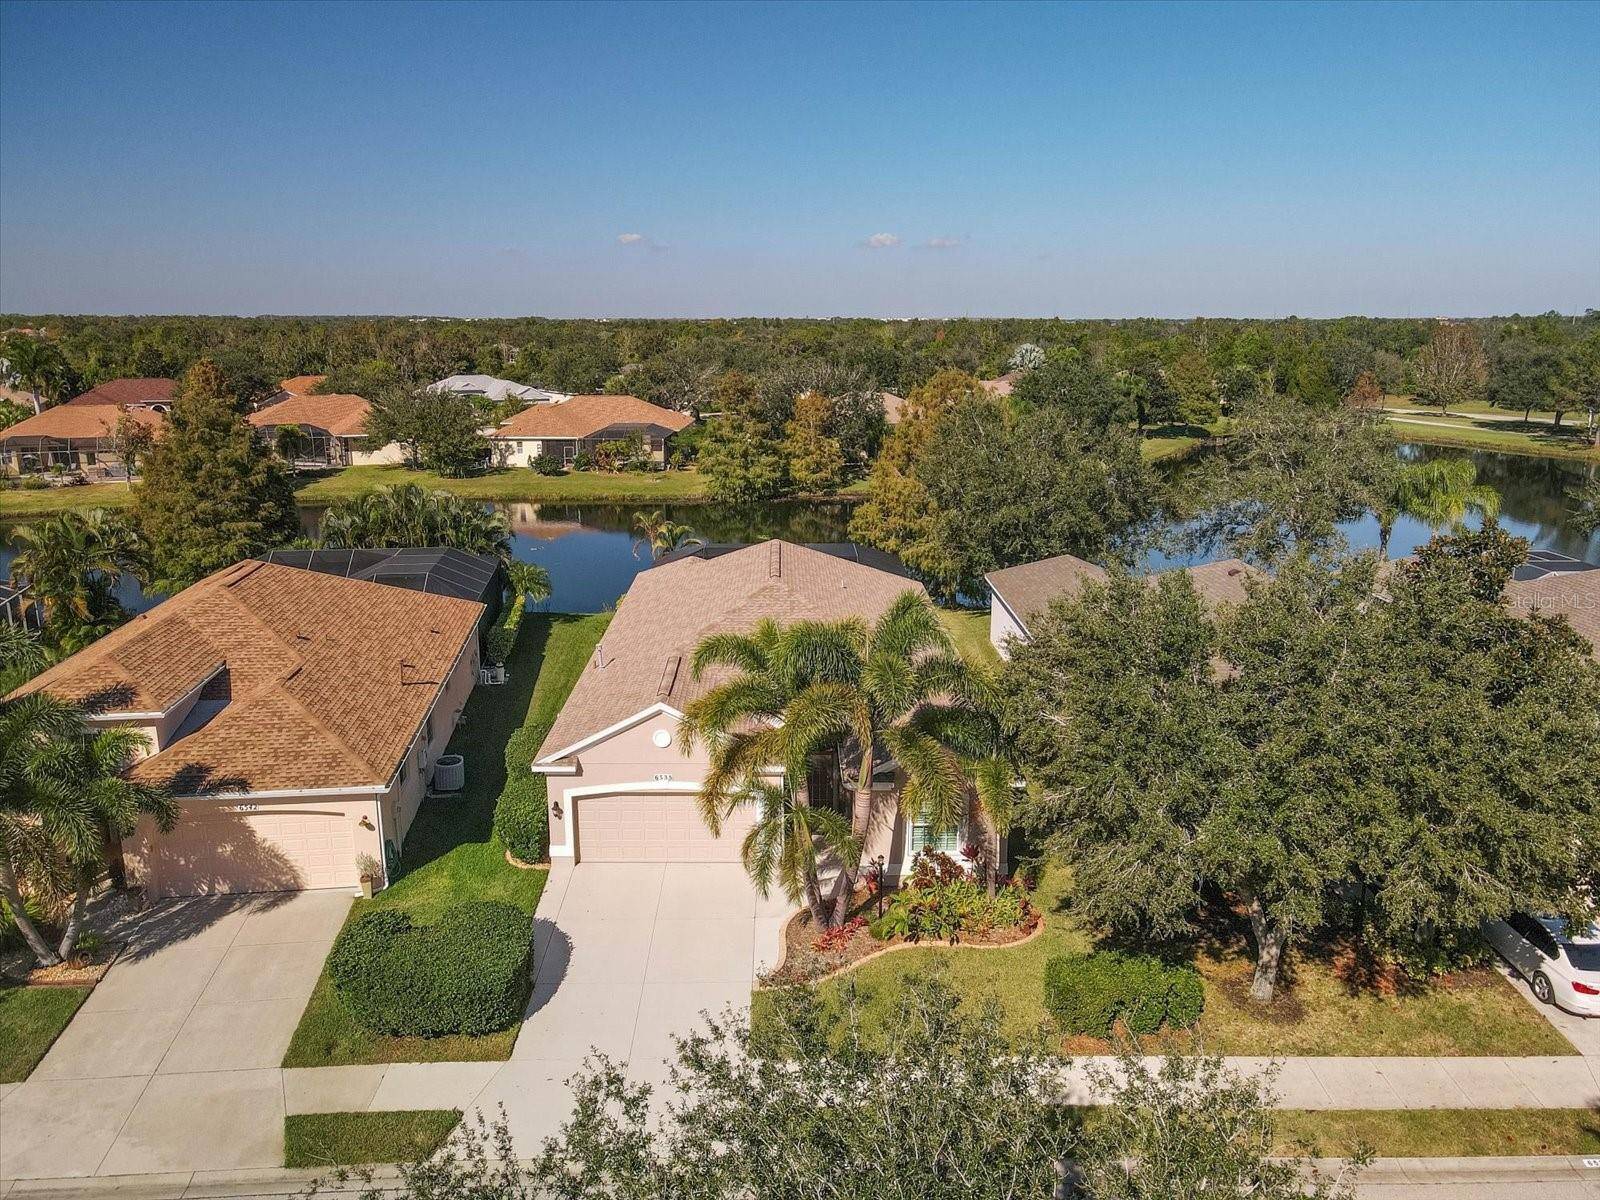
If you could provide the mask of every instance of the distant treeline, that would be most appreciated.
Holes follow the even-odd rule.
[[[247,401],[270,393],[278,379],[301,374],[328,373],[341,390],[373,389],[388,383],[422,383],[460,372],[484,373],[566,391],[622,390],[676,408],[701,408],[711,399],[716,378],[735,369],[759,381],[817,373],[820,379],[906,394],[944,368],[956,368],[984,379],[1000,375],[1034,347],[1053,357],[1069,347],[1115,371],[1201,362],[1216,379],[1247,370],[1260,389],[1319,402],[1345,397],[1365,371],[1387,392],[1407,391],[1411,365],[1440,325],[1435,319],[1232,319],[1084,321],[1041,319],[871,320],[756,319],[690,320],[423,319],[396,317],[115,317],[0,314],[0,329],[43,329],[61,354],[55,399],[75,394],[105,380],[125,376],[178,376],[202,357],[214,360],[232,385]],[[1503,337],[1568,347],[1600,328],[1600,311],[1578,316],[1493,317],[1462,321],[1489,358]]]

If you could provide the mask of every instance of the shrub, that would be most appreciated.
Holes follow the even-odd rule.
[[[944,855],[933,855],[954,868],[954,877],[946,879],[942,865],[936,861],[925,862],[921,854],[910,884],[891,895],[885,914],[870,924],[871,933],[881,939],[902,936],[914,942],[928,937],[957,942],[962,934],[986,934],[997,928],[1024,927],[1034,919],[1034,912],[1019,889],[1011,886],[999,889],[991,898],[978,883]]]
[[[563,474],[565,469],[561,459],[555,455],[547,453],[542,453],[533,459],[530,466],[537,474],[545,476],[557,476]]]
[[[586,451],[581,451],[576,454],[573,464],[574,471],[585,471],[594,470],[596,465],[594,456]]]
[[[549,839],[549,817],[544,787],[507,787],[496,804],[493,820],[494,832],[504,847],[516,858],[525,863],[538,863],[546,857]]]
[[[527,914],[511,905],[479,900],[449,910],[430,926],[415,925],[407,912],[391,909],[367,913],[354,920],[341,932],[328,959],[328,971],[337,993],[359,1023],[375,1033],[403,1036],[480,1035],[506,1029],[520,1019],[531,986],[532,924]]]
[[[1057,956],[1047,961],[1044,979],[1045,1005],[1066,1034],[1106,1037],[1119,1016],[1132,1034],[1154,1034],[1165,1024],[1176,1028],[1190,1028],[1199,1018],[1205,1002],[1199,974],[1187,965],[1170,965],[1148,956],[1127,956],[1116,952],[1100,952],[1087,955]]]
[[[485,647],[488,659],[502,664],[508,660],[515,646],[525,610],[525,599],[522,593],[513,591],[513,598],[490,632]]]

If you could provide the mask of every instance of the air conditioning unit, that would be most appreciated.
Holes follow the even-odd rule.
[[[464,787],[464,757],[458,754],[446,754],[440,756],[432,778],[432,790],[437,793],[449,793],[458,792]]]
[[[481,667],[478,674],[478,681],[480,685],[502,685],[506,683],[508,678],[506,668],[501,664],[496,664],[491,666]]]

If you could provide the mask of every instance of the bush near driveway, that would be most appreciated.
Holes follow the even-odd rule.
[[[466,758],[466,787],[457,795],[425,802],[406,838],[400,878],[370,901],[355,901],[350,920],[368,911],[403,908],[417,924],[428,924],[465,901],[488,900],[511,904],[532,917],[547,877],[547,871],[519,869],[505,861],[506,846],[492,832],[494,810],[506,790],[544,783],[527,770],[532,755],[609,620],[609,615],[582,616],[529,613],[523,620],[505,686],[476,688],[468,701],[465,720],[447,749]],[[505,1060],[509,1057],[519,1027],[480,1036],[399,1037],[375,1034],[359,1023],[337,994],[326,968],[306,1007],[284,1059],[286,1068],[371,1063]]]
[[[404,910],[368,911],[346,925],[330,953],[326,968],[341,999],[360,1023],[374,1032],[396,1036],[482,1035],[506,1029],[519,1019],[531,987],[532,923],[528,914],[511,905],[479,901],[453,908],[431,925],[416,925]]]
[[[1163,1027],[1188,1028],[1198,1021],[1204,1006],[1204,994],[1200,976],[1192,967],[1166,964],[1157,959],[1110,952],[1054,957],[1046,964],[1044,976],[1045,1005],[1065,1034],[1107,1037],[1119,1017],[1132,1033],[1148,1036]]]

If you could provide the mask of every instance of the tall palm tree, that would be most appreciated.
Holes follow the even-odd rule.
[[[1401,515],[1408,515],[1434,526],[1459,526],[1469,512],[1477,512],[1486,520],[1496,519],[1500,509],[1500,495],[1494,488],[1478,483],[1476,467],[1468,458],[1434,460],[1402,466],[1394,473],[1388,494],[1378,504],[1376,512],[1379,523],[1379,549],[1381,557],[1387,560],[1389,544],[1395,523]]]
[[[908,590],[872,627],[857,619],[834,622],[800,621],[784,627],[768,619],[749,634],[712,634],[693,652],[692,671],[697,680],[716,667],[736,672],[687,705],[679,737],[685,753],[704,743],[712,758],[699,799],[702,815],[713,832],[737,806],[761,799],[753,785],[781,767],[789,787],[806,778],[814,754],[837,751],[851,776],[850,838],[856,853],[842,856],[827,919],[834,926],[843,923],[860,870],[859,850],[887,817],[893,794],[873,789],[874,776],[887,759],[898,764],[906,779],[898,797],[901,813],[943,831],[959,825],[973,803],[971,759],[949,735],[956,726],[978,721],[985,690],[958,656],[926,597]]]
[[[53,391],[60,378],[62,363],[60,352],[53,344],[34,337],[18,335],[7,339],[0,351],[14,377],[30,391],[35,415],[42,411],[41,397]]]
[[[633,519],[635,533],[634,552],[636,557],[641,547],[648,548],[653,558],[658,558],[689,545],[702,545],[704,540],[695,535],[691,526],[671,521],[661,509],[650,513],[636,512]]]
[[[81,930],[88,894],[102,867],[108,838],[130,836],[142,814],[152,815],[163,832],[172,829],[178,810],[166,789],[130,780],[125,773],[146,746],[144,735],[130,728],[89,729],[81,708],[38,692],[0,705],[0,898],[5,899],[24,938],[42,965],[53,965],[72,954]],[[59,945],[53,949],[27,915],[20,889],[24,877],[41,891],[74,895]]]
[[[66,511],[18,529],[20,549],[11,567],[15,577],[24,578],[44,606],[47,620],[69,626],[96,626],[118,615],[113,593],[123,574],[144,578],[147,559],[142,539],[126,517],[101,508],[85,512]]]
[[[860,862],[860,845],[852,833],[849,818],[831,809],[812,805],[792,787],[759,780],[748,781],[739,802],[756,806],[756,819],[741,844],[741,862],[764,898],[776,882],[792,904],[806,904],[816,927],[828,925],[833,907],[824,896],[821,884],[821,863],[825,856],[840,862]],[[702,813],[712,831],[718,833],[725,814],[721,808],[707,809],[702,800]]]

